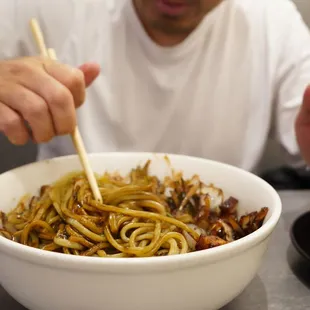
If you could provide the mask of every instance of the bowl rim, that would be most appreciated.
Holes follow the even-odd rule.
[[[263,188],[271,194],[274,202],[274,207],[270,217],[264,225],[256,231],[236,241],[217,247],[206,250],[171,256],[135,258],[112,258],[86,257],[70,255],[46,251],[34,248],[17,243],[0,236],[0,252],[15,258],[44,266],[53,266],[59,269],[91,271],[97,271],[101,269],[105,272],[122,273],[129,273],[138,271],[149,271],[168,270],[181,268],[185,268],[204,262],[213,263],[226,258],[234,256],[246,251],[269,238],[280,218],[282,211],[282,203],[279,195],[273,187],[261,178],[251,172],[242,169],[225,163],[199,157],[169,153],[133,152],[102,152],[100,153],[89,153],[89,158],[101,157],[99,158],[110,157],[119,158],[123,157],[160,156],[165,156],[187,160],[200,161],[230,170],[242,175],[249,179],[260,183]],[[35,162],[18,167],[0,174],[0,178],[5,175],[14,172],[18,173],[20,170],[41,164],[58,161],[73,160],[77,160],[78,154],[62,156]]]

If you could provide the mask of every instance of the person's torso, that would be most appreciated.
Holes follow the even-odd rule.
[[[96,61],[100,63],[102,71],[97,81],[88,90],[86,103],[78,112],[78,124],[88,152],[129,151],[142,151],[187,154],[217,160],[251,170],[259,160],[267,139],[272,111],[273,89],[273,78],[276,64],[272,63],[272,53],[267,58],[268,39],[265,19],[264,4],[253,6],[254,1],[225,1],[206,17],[197,29],[181,45],[171,48],[163,48],[158,46],[149,39],[136,16],[130,0],[94,1],[83,1],[73,7],[73,2],[67,2],[67,8],[73,10],[67,22],[70,26],[56,32],[57,23],[45,18],[47,9],[41,13],[45,20],[44,29],[47,34],[47,43],[56,49],[61,60],[74,65],[87,61]],[[70,136],[56,138],[48,144],[40,146],[39,159],[75,153]],[[63,44],[57,44],[60,39]]]

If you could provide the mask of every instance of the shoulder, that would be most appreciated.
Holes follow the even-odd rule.
[[[260,1],[254,0],[232,0],[231,3],[237,8],[246,12],[254,14],[265,13],[277,13],[277,15],[282,15],[282,13],[292,12],[293,11],[297,11],[297,9],[295,3],[291,0],[258,0]]]
[[[261,25],[270,26],[282,24],[290,24],[292,20],[290,18],[303,20],[296,6],[292,0],[231,0],[231,7],[235,12],[237,14],[244,16],[247,20],[250,25],[256,26]]]
[[[292,0],[233,0],[229,1],[223,1],[220,10],[221,14],[220,23],[224,23],[227,27],[236,31],[246,30],[246,34],[253,36],[257,35],[261,38],[263,37],[268,38],[285,36],[285,32],[297,27],[302,28],[307,28],[296,6]]]
[[[274,49],[278,52],[284,45],[289,44],[285,42],[292,40],[294,36],[300,40],[308,40],[309,36],[309,30],[296,6],[292,0],[230,0],[232,1],[227,1],[223,8],[227,16],[225,17],[231,19],[231,27],[235,27],[236,31],[242,31],[256,42],[256,44],[261,44],[265,43],[267,48]]]

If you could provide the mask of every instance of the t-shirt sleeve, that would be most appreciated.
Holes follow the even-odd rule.
[[[302,103],[304,91],[310,82],[310,32],[294,4],[288,0],[275,0],[278,4],[278,9],[273,27],[279,27],[275,33],[274,40],[279,44],[278,49],[279,52],[276,70],[275,91],[276,111],[275,115],[277,138],[279,142],[285,149],[291,157],[299,157],[299,149],[296,138],[294,125],[297,114]]]

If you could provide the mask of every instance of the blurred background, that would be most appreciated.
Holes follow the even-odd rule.
[[[303,189],[310,188],[310,172],[303,167],[294,168],[285,166],[283,152],[281,148],[274,140],[270,139],[266,148],[265,153],[257,171],[257,173],[265,179],[272,185],[278,189]],[[25,164],[35,161],[37,151],[36,146],[30,143],[22,147],[17,147],[10,144],[5,137],[0,134],[0,173]],[[294,0],[304,19],[310,28],[310,0]]]

